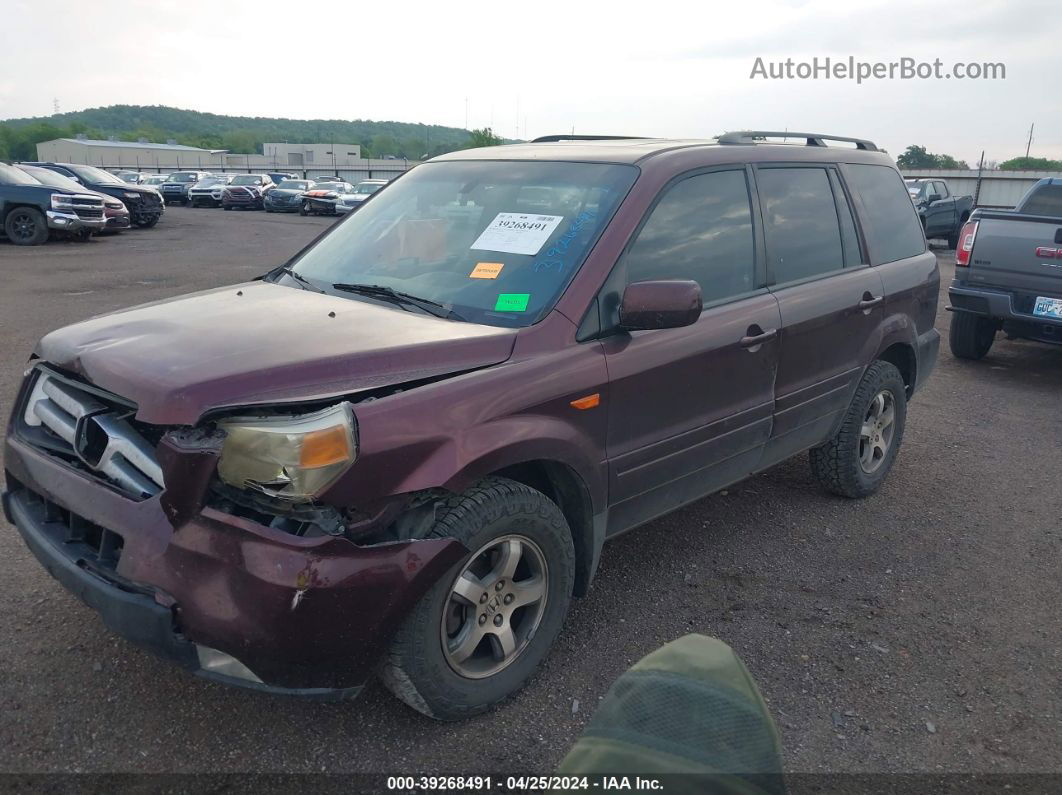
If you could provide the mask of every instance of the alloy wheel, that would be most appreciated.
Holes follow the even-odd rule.
[[[882,390],[875,395],[869,406],[860,431],[859,444],[859,457],[861,467],[865,473],[872,474],[882,465],[892,444],[895,430],[895,398],[890,390]]]
[[[544,615],[547,600],[548,568],[542,550],[526,536],[507,535],[492,540],[473,555],[452,584],[442,617],[440,631],[444,655],[451,668],[462,677],[477,679],[493,675],[514,662],[528,647]]]
[[[20,240],[31,240],[37,233],[37,224],[35,219],[27,213],[16,213],[12,221],[12,228],[13,236]]]

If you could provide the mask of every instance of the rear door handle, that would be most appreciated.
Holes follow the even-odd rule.
[[[867,310],[879,305],[884,302],[884,296],[880,296],[875,298],[865,298],[858,303],[857,306],[860,310]]]
[[[753,348],[773,339],[778,336],[778,329],[771,329],[757,333],[748,333],[749,332],[759,331],[759,327],[751,327],[745,336],[740,340],[740,345],[745,348]]]

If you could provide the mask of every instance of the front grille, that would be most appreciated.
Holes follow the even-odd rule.
[[[146,498],[156,494],[163,489],[163,476],[151,441],[142,433],[134,419],[136,408],[121,399],[96,390],[86,388],[39,366],[30,377],[35,379],[21,412],[20,435],[31,444],[101,477],[133,497]]]
[[[124,544],[122,536],[52,502],[19,484],[12,492],[22,497],[25,505],[44,532],[61,552],[84,568],[104,576],[116,571]]]
[[[103,217],[104,212],[101,207],[91,208],[78,206],[74,208],[78,217],[84,219],[98,219]]]

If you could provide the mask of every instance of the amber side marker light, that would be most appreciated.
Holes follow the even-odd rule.
[[[340,426],[311,432],[305,435],[301,449],[300,466],[307,468],[316,468],[326,466],[348,460],[351,456],[351,443],[347,428]]]
[[[575,408],[581,410],[585,410],[597,407],[600,403],[600,393],[595,393],[572,401],[571,400],[570,405]]]

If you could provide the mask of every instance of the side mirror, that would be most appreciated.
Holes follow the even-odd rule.
[[[930,203],[941,200],[942,197],[938,194],[930,194],[927,198],[927,203]]]
[[[663,280],[631,283],[625,289],[619,310],[620,326],[626,330],[641,330],[675,328],[687,326],[696,322],[702,312],[702,300],[699,284],[691,280]]]

